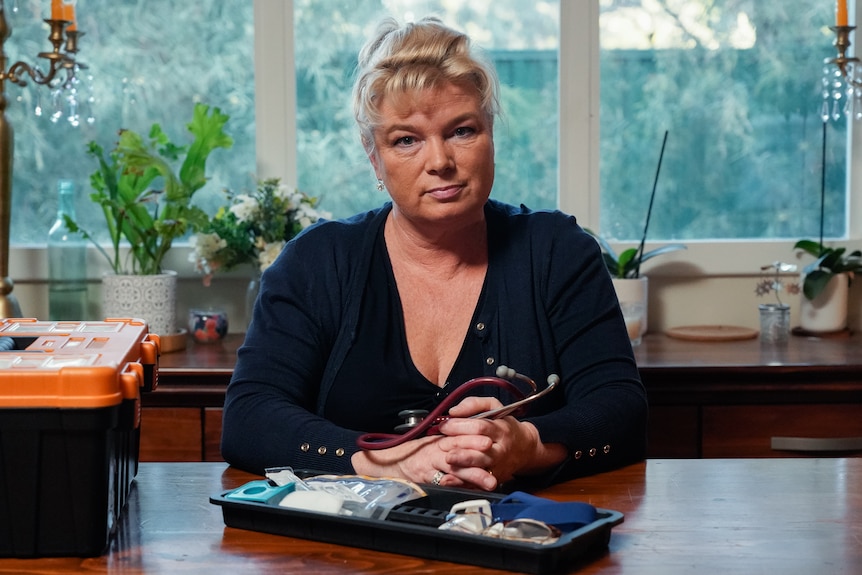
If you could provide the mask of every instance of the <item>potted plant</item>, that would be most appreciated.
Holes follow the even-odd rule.
[[[246,320],[250,321],[252,307],[257,295],[260,274],[273,263],[286,243],[304,229],[322,219],[332,218],[330,213],[318,209],[319,199],[282,183],[279,178],[260,179],[254,190],[241,193],[226,190],[228,204],[220,208],[213,218],[204,223],[190,240],[193,250],[190,256],[198,271],[204,274],[204,284],[209,285],[213,274],[218,271],[227,271],[245,265],[252,266],[252,277],[246,293]]]
[[[100,245],[88,230],[80,230],[106,259],[113,273],[104,276],[102,289],[104,317],[138,317],[147,321],[152,332],[167,336],[176,334],[175,294],[176,272],[163,269],[163,262],[174,241],[208,222],[206,212],[191,203],[194,194],[207,183],[206,162],[213,149],[232,147],[232,139],[222,130],[229,117],[217,109],[199,103],[194,106],[192,119],[187,128],[194,140],[187,146],[175,145],[157,122],[153,124],[147,138],[131,130],[120,130],[117,146],[108,153],[96,142],[89,142],[88,154],[96,159],[98,167],[89,179],[93,190],[89,198],[101,207],[111,243],[111,253]],[[69,218],[66,224],[73,230],[81,229]]]
[[[817,242],[805,238],[795,243],[794,248],[815,257],[814,261],[804,267],[802,272],[803,296],[800,302],[800,326],[802,333],[815,333],[844,332],[847,326],[847,311],[850,284],[856,272],[862,270],[862,251],[856,250],[850,253],[843,247],[827,247],[824,243],[825,211],[826,201],[826,147],[828,116],[824,116],[822,126],[820,206],[819,237]]]
[[[596,234],[589,229],[584,229],[597,240],[602,249],[602,254],[605,266],[611,276],[618,300],[623,308],[635,308],[643,310],[642,317],[638,320],[640,332],[633,340],[637,342],[648,329],[648,279],[640,273],[642,263],[657,256],[675,251],[687,249],[686,245],[677,243],[669,244],[644,252],[643,241],[637,248],[629,248],[623,251],[618,255],[606,239]]]
[[[629,326],[630,339],[637,342],[648,329],[648,279],[640,274],[641,263],[659,255],[687,248],[682,244],[671,244],[646,252],[645,245],[661,167],[669,132],[665,131],[646,216],[643,233],[638,247],[626,249],[618,255],[606,239],[586,228],[585,231],[594,237],[601,247],[605,265],[611,277],[622,310],[629,308],[642,310],[642,316],[639,320],[635,319],[638,325],[639,333]]]
[[[847,310],[849,295],[849,288],[856,272],[862,271],[862,251],[856,250],[848,253],[845,247],[829,247],[820,242],[805,239],[797,242],[794,248],[812,256],[816,259],[803,268],[802,289],[803,297],[800,303],[800,327],[804,332],[821,333],[843,331],[847,325]]]

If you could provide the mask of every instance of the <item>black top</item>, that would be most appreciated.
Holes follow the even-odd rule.
[[[462,348],[443,389],[427,379],[416,367],[412,360],[407,342],[402,305],[381,227],[375,241],[370,270],[363,295],[359,320],[355,340],[336,376],[324,410],[324,417],[339,420],[344,426],[352,429],[391,433],[403,420],[397,415],[403,409],[421,409],[431,412],[452,389],[483,372],[483,358],[481,340],[470,330],[465,334],[452,333],[452,337],[463,339]],[[477,310],[482,310],[485,298],[484,288],[477,304]],[[489,394],[483,388],[482,395]]]

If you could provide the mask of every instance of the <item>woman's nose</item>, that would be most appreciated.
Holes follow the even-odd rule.
[[[430,138],[426,144],[426,167],[428,172],[441,172],[449,170],[454,167],[454,158],[451,152],[445,141],[434,138]]]

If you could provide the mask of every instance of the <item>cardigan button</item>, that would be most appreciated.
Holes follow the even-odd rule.
[[[589,454],[591,457],[595,456],[597,452],[596,448],[592,448],[589,450]]]
[[[307,443],[302,443],[300,447],[301,451],[306,452],[308,452],[310,448],[310,445]]]
[[[485,361],[488,366],[493,365],[495,362],[495,358],[491,357],[487,357]]]
[[[480,322],[476,324],[476,329],[479,331],[483,331],[485,328],[486,327],[484,323],[482,322]]]
[[[574,455],[575,459],[580,459],[582,456],[582,452],[581,450],[577,450]]]
[[[609,453],[611,448],[609,444],[603,447],[603,450],[604,454],[608,454]]]
[[[345,452],[344,448],[338,448],[337,450],[336,448],[335,455],[338,457],[342,457],[345,453]]]
[[[326,446],[320,446],[317,451],[319,455],[325,455],[327,451],[327,450]]]

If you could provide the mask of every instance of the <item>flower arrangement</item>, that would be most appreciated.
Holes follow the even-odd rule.
[[[193,249],[189,259],[195,263],[197,270],[205,275],[204,283],[208,285],[213,274],[217,271],[227,271],[243,264],[251,264],[261,273],[273,263],[286,243],[300,232],[321,219],[331,218],[329,213],[317,209],[319,198],[311,196],[281,183],[280,178],[260,179],[253,191],[238,193],[226,190],[228,205],[221,208],[190,240]]]
[[[785,273],[796,272],[797,265],[777,261],[761,267],[761,272],[762,276],[756,285],[755,292],[757,296],[761,297],[774,292],[779,307],[785,305],[781,300],[780,293],[785,290],[790,294],[798,294],[800,290],[798,283],[785,283],[780,276],[781,273]]]

